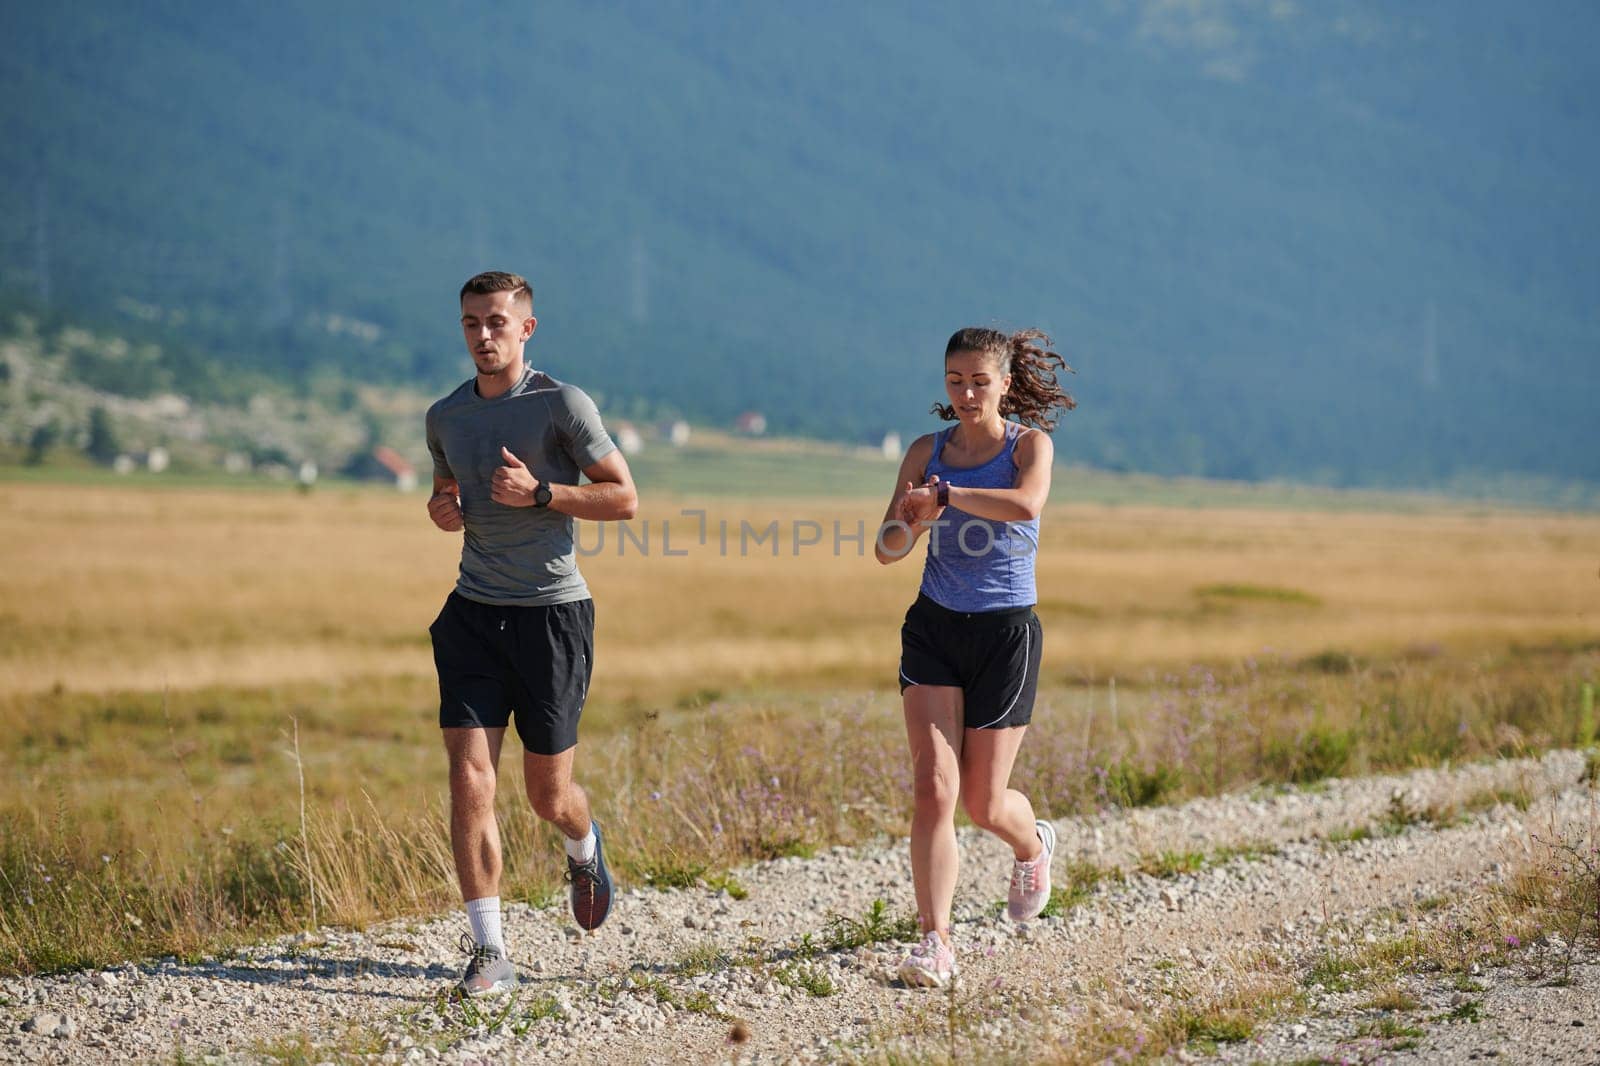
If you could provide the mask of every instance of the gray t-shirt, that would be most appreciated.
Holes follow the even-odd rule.
[[[426,415],[426,436],[437,477],[457,480],[465,529],[457,592],[474,601],[498,605],[543,606],[585,599],[590,595],[575,561],[572,517],[548,508],[514,507],[494,502],[490,496],[493,473],[504,464],[500,447],[507,446],[538,479],[556,484],[578,485],[580,471],[608,455],[616,447],[602,425],[595,403],[581,390],[530,368],[508,392],[489,400],[478,396],[473,378],[431,406]]]

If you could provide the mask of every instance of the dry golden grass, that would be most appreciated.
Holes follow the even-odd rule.
[[[454,895],[442,811],[446,792],[427,628],[454,579],[460,538],[432,528],[419,497],[347,489],[312,493],[56,486],[0,483],[0,770],[14,786],[0,811],[0,972],[80,965],[147,952],[200,950],[307,920],[313,870],[322,920],[353,922],[449,905]],[[1039,716],[1016,777],[1043,808],[1062,813],[1216,792],[1263,780],[1300,780],[1590,740],[1598,631],[1592,611],[1600,518],[1517,514],[1349,514],[1062,505],[1046,514],[1039,584],[1047,642]],[[579,777],[595,782],[600,815],[627,844],[616,858],[626,877],[676,864],[715,867],[904,829],[907,772],[894,683],[898,621],[915,592],[921,563],[875,564],[869,541],[833,552],[833,523],[870,532],[879,501],[708,501],[709,544],[675,501],[651,500],[633,529],[650,528],[647,554],[608,527],[603,550],[581,562],[598,601],[598,668]],[[528,812],[511,758],[500,805],[511,863],[507,896],[553,888],[555,839]],[[309,860],[300,844],[296,763],[285,754],[297,727],[309,799]],[[763,530],[776,519],[781,535],[740,552],[741,522]],[[795,523],[819,522],[823,542],[793,550]],[[124,915],[87,939],[84,915]],[[720,522],[730,524],[729,552],[718,550]]]
[[[425,630],[453,581],[460,540],[429,525],[420,498],[357,490],[295,494],[6,484],[0,487],[0,540],[7,548],[0,584],[0,693],[251,686],[383,676],[425,678],[432,672]],[[1289,658],[1332,649],[1384,653],[1430,645],[1451,651],[1595,637],[1600,518],[1516,513],[1387,515],[1060,506],[1046,514],[1038,575],[1048,675],[1106,677],[1160,665],[1236,660],[1271,650]],[[832,525],[875,527],[876,501],[709,502],[710,543],[695,544],[698,521],[680,516],[681,501],[649,500],[633,531],[650,530],[648,555],[607,527],[602,550],[580,562],[599,605],[596,698],[601,703],[669,701],[707,687],[889,685],[894,675],[898,619],[916,592],[918,560],[882,568],[853,541],[834,554]],[[781,527],[776,558],[771,539],[739,551],[741,521],[761,530],[776,519]],[[793,551],[795,522],[820,522],[823,543]],[[666,519],[673,528],[672,557],[664,554],[661,532]],[[717,548],[720,521],[730,524],[728,554]],[[582,543],[596,548],[598,528],[590,526]]]

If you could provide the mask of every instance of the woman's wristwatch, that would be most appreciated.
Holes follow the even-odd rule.
[[[948,506],[949,502],[949,484],[940,480],[937,486],[936,491],[936,497],[937,505],[942,508]]]

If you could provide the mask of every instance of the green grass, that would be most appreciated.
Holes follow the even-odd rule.
[[[1392,1018],[1382,1018],[1377,1021],[1364,1024],[1358,1032],[1361,1036],[1374,1037],[1388,1041],[1426,1037],[1426,1033],[1423,1029]]]
[[[1348,955],[1328,953],[1316,961],[1305,974],[1304,983],[1308,986],[1319,986],[1331,992],[1346,992],[1354,989],[1364,968],[1359,961]]]
[[[1470,795],[1461,801],[1460,810],[1464,813],[1476,813],[1492,809],[1502,804],[1510,806],[1520,811],[1526,811],[1532,803],[1533,797],[1526,787],[1484,789]]]
[[[1087,862],[1075,861],[1068,864],[1061,877],[1053,884],[1050,897],[1039,916],[1043,918],[1064,916],[1067,912],[1091,898],[1098,885],[1106,881],[1121,882],[1124,878],[1122,871],[1116,868],[1103,868]]]
[[[1385,1053],[1391,1053],[1412,1050],[1420,1046],[1427,1033],[1424,1029],[1392,1018],[1383,1018],[1373,1022],[1364,1023],[1356,1030],[1355,1039],[1373,1041],[1379,1043]]]
[[[1205,853],[1196,851],[1192,852],[1163,851],[1157,855],[1142,857],[1137,868],[1142,873],[1159,878],[1173,878],[1183,874],[1197,872],[1207,865]]]
[[[774,975],[779,982],[802,991],[815,998],[825,998],[833,995],[837,990],[836,986],[821,966],[807,963],[793,963],[776,968]]]
[[[703,991],[695,990],[685,994],[679,1003],[680,1009],[690,1012],[704,1015],[726,1021],[731,1021],[733,1017],[720,1010],[709,994]]]
[[[673,966],[674,972],[681,976],[693,976],[725,969],[735,964],[734,957],[712,942],[705,942],[689,947],[678,956]]]
[[[1418,960],[1429,958],[1433,948],[1423,936],[1415,932],[1409,932],[1397,936],[1381,939],[1358,950],[1356,957],[1364,967],[1379,967],[1387,971],[1398,971],[1413,968]]]
[[[1185,1009],[1178,1012],[1177,1020],[1182,1029],[1185,1041],[1193,1041],[1201,1046],[1240,1042],[1248,1039],[1255,1033],[1256,1021],[1246,1012],[1239,1010],[1217,1009],[1201,1011],[1192,1011]]]
[[[447,834],[444,770],[428,703],[436,698],[431,678],[391,678],[262,689],[212,688],[163,694],[50,692],[0,699],[10,746],[0,752],[0,769],[21,786],[0,800],[0,973],[60,971],[167,954],[196,957],[309,924],[315,871],[319,922],[352,925],[438,911],[457,902]],[[1064,686],[1040,692],[1063,728],[1029,733],[1012,780],[1042,808],[1065,816],[1101,811],[1111,790],[1124,802],[1166,801],[1307,776],[1307,763],[1275,756],[1307,735],[1340,736],[1347,769],[1367,772],[1494,756],[1501,727],[1515,723],[1531,750],[1570,741],[1578,727],[1580,680],[1600,670],[1600,652],[1586,647],[1510,650],[1482,660],[1434,659],[1345,675],[1305,676],[1292,667],[1222,674],[1217,693],[1205,697],[1218,723],[1205,742],[1180,756],[1156,727],[1164,700],[1187,713],[1189,693],[1157,679],[1128,679],[1118,687],[1130,731],[1084,731],[1093,692]],[[586,717],[585,780],[621,783],[594,794],[598,814],[620,843],[612,862],[625,882],[744,889],[729,872],[743,862],[904,834],[908,812],[903,725],[892,693],[727,695],[708,708],[647,714],[597,704]],[[559,835],[533,817],[510,776],[497,806],[508,862],[503,895],[539,903],[560,890]],[[1085,865],[1058,882],[1045,914],[1062,914],[1081,902],[1108,873]],[[291,717],[298,722],[307,793],[307,847],[301,842],[294,759],[285,753]],[[1406,811],[1329,836],[1333,841],[1365,838],[1429,813]],[[1218,849],[1205,864],[1252,856]],[[1514,788],[1496,801],[1520,803]]]
[[[646,882],[656,888],[674,888],[681,889],[693,887],[699,883],[706,870],[706,864],[694,862],[679,864],[667,858],[644,862],[639,869]]]
[[[1372,823],[1348,827],[1331,831],[1326,838],[1330,844],[1337,845],[1397,836],[1413,826],[1425,823],[1435,824],[1444,827],[1454,823],[1456,819],[1444,812],[1415,810],[1402,797],[1394,797],[1384,814]]]
[[[704,1015],[726,1021],[732,1020],[731,1016],[721,1010],[706,992],[698,990],[690,990],[681,994],[662,978],[637,968],[628,972],[625,979],[633,987],[652,996],[659,1003],[668,1004],[676,1009]]]
[[[1366,1004],[1366,1009],[1403,1012],[1414,1011],[1420,1007],[1420,1001],[1412,994],[1396,986],[1392,986],[1378,992]]]
[[[705,876],[703,880],[708,888],[714,891],[725,891],[733,900],[743,900],[748,898],[749,893],[745,886],[730,872],[725,871],[720,873]]]
[[[1362,665],[1355,655],[1343,649],[1326,649],[1320,652],[1307,656],[1301,660],[1301,668],[1309,672],[1336,675],[1353,673]]]
[[[1107,799],[1115,805],[1127,808],[1145,807],[1159,804],[1177,793],[1183,782],[1182,772],[1173,766],[1158,764],[1144,768],[1125,758],[1105,771],[1104,788]]]
[[[256,1042],[251,1049],[260,1059],[278,1066],[316,1066],[323,1063],[354,1063],[371,1061],[385,1050],[386,1042],[376,1031],[352,1024],[332,1039],[324,1035],[315,1041],[310,1034],[302,1031]],[[174,1045],[172,1063],[197,1063],[206,1061],[208,1056],[189,1053],[181,1043]]]
[[[1275,845],[1263,842],[1244,842],[1231,845],[1221,845],[1213,849],[1207,857],[1207,865],[1223,865],[1236,860],[1248,862],[1258,862],[1281,853],[1281,849]]]
[[[1195,851],[1163,851],[1157,854],[1142,856],[1137,867],[1138,871],[1152,877],[1169,879],[1236,861],[1255,862],[1279,853],[1277,846],[1255,842],[1247,842],[1234,845],[1221,845],[1209,852]]]
[[[1372,828],[1367,825],[1357,825],[1331,831],[1327,837],[1328,842],[1335,845],[1358,842],[1372,839],[1374,835]]]
[[[1272,777],[1298,784],[1308,784],[1344,773],[1359,742],[1359,734],[1353,729],[1337,729],[1317,722],[1298,736],[1274,740],[1266,748],[1263,759]],[[1325,670],[1321,672],[1349,672]]]
[[[1318,957],[1303,975],[1302,982],[1306,988],[1321,988],[1329,992],[1342,993],[1365,987],[1376,989],[1366,1005],[1369,1009],[1409,1011],[1420,1006],[1416,998],[1393,982],[1398,975],[1449,968],[1447,939],[1437,931],[1425,932],[1414,930],[1345,950],[1330,950]]]
[[[832,951],[846,950],[886,942],[914,942],[921,935],[916,916],[912,914],[891,915],[886,901],[876,898],[860,919],[835,914],[828,920],[824,941],[826,949]]]
[[[1479,1023],[1484,1017],[1481,1001],[1467,999],[1457,1004],[1448,1011],[1437,1016],[1436,1020],[1445,1021]]]
[[[1206,585],[1195,589],[1195,594],[1202,599],[1226,603],[1240,601],[1275,603],[1302,606],[1319,606],[1322,602],[1320,598],[1312,594],[1296,589],[1230,583]]]

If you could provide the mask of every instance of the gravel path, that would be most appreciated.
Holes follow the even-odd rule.
[[[1211,861],[1195,872],[1103,881],[1066,914],[1017,927],[997,915],[1010,864],[1007,850],[994,839],[965,830],[955,929],[963,970],[958,998],[900,987],[887,976],[905,948],[891,943],[824,950],[834,915],[863,921],[878,898],[897,916],[912,905],[905,843],[764,863],[736,871],[746,899],[706,889],[625,891],[600,935],[582,937],[560,909],[509,906],[505,928],[524,983],[518,993],[475,1012],[439,999],[460,972],[459,915],[285,938],[190,966],[170,960],[85,974],[0,981],[0,1062],[193,1061],[588,1062],[781,1062],[866,1055],[914,1042],[956,1004],[999,1049],[1026,1035],[1069,1031],[1087,1015],[1152,1012],[1169,1003],[1174,980],[1232,989],[1273,965],[1299,975],[1329,952],[1381,941],[1430,914],[1441,920],[1514,867],[1537,836],[1597,824],[1597,794],[1581,781],[1583,754],[1556,751],[1546,757],[1327,783],[1312,790],[1269,790],[1058,823],[1062,842],[1054,869],[1059,882],[1072,861],[1131,870],[1160,852],[1209,854]],[[1362,1037],[1376,1015],[1359,995],[1317,989],[1250,1037],[1203,1053],[1222,1061],[1278,1062],[1419,1057],[1421,1061],[1600,1062],[1600,957],[1579,950],[1566,984],[1552,987],[1531,950],[1512,965],[1480,973],[1469,1000],[1439,979],[1409,978],[1411,1037]],[[1327,836],[1449,805],[1478,811],[1448,829],[1413,823],[1394,835],[1329,846]],[[1518,802],[1485,804],[1495,791]],[[1178,1057],[1202,1057],[1198,1041]]]

